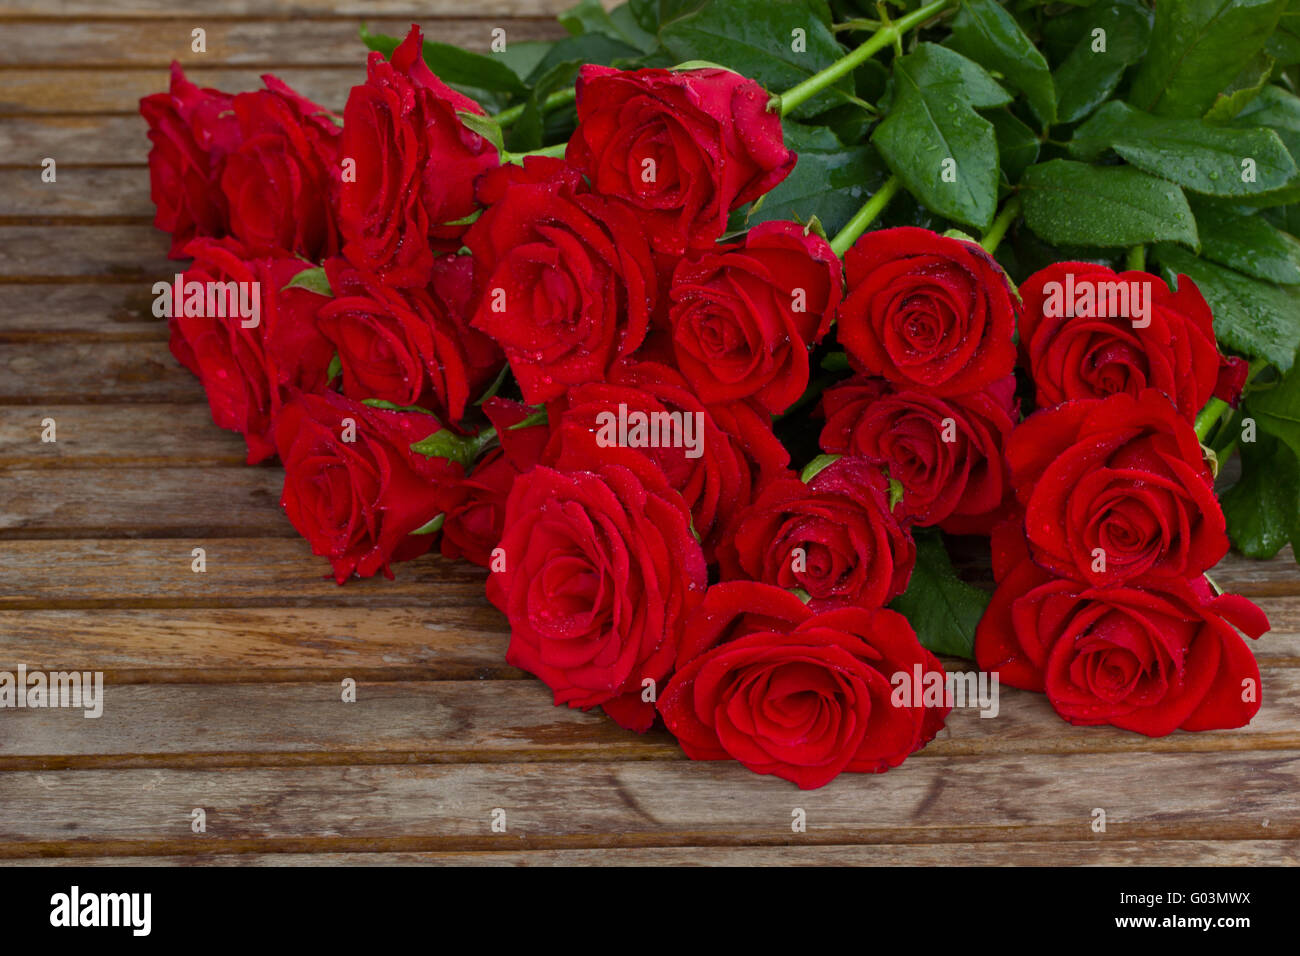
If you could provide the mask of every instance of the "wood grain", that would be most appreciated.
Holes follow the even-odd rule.
[[[205,395],[197,380],[171,354],[165,341],[126,342],[38,341],[5,344],[0,352],[0,404],[35,407],[107,402],[112,403],[133,402],[206,403]],[[94,368],[94,375],[87,375],[87,368]]]
[[[169,333],[166,321],[152,315],[153,294],[151,282],[129,281],[120,283],[80,284],[0,284],[0,343],[67,341],[166,341]]]
[[[111,280],[115,282],[138,281],[142,292],[150,292],[155,281],[171,281],[179,264],[166,258],[169,243],[165,234],[148,225],[141,224],[132,226],[91,225],[63,226],[0,225],[0,282],[69,278]]]
[[[185,15],[212,19],[247,18],[294,21],[309,16],[329,16],[353,19],[381,17],[421,18],[478,16],[483,17],[552,17],[573,6],[572,0],[477,0],[471,5],[464,0],[202,0],[194,5],[203,11]],[[0,18],[39,17],[45,19],[128,19],[177,15],[175,0],[120,0],[108,3],[103,0],[0,0]],[[615,5],[618,0],[602,0],[607,8]]]
[[[0,406],[0,467],[65,469],[69,468],[211,466],[244,464],[247,449],[239,434],[215,427],[208,406],[204,403],[188,404]],[[55,422],[57,442],[42,442],[42,422],[48,418]]]

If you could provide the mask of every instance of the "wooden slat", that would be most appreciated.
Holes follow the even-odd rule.
[[[150,148],[144,121],[137,115],[96,116],[92,115],[67,116],[24,116],[21,120],[0,122],[0,166],[40,169],[44,157],[55,157],[60,171],[72,165],[144,165]]]
[[[357,683],[355,703],[341,703],[341,683],[104,684],[101,717],[87,719],[80,709],[14,710],[3,713],[5,733],[0,739],[0,770],[79,767],[332,765],[555,760],[686,759],[669,734],[660,729],[644,735],[629,733],[597,711],[586,713],[552,705],[550,691],[536,680],[515,680]],[[1292,668],[1264,672],[1265,704],[1249,728],[1209,733],[1176,733],[1156,740],[1111,728],[1071,728],[1056,716],[1043,695],[1008,688],[1001,694],[999,715],[983,719],[972,709],[953,710],[941,735],[911,760],[961,756],[982,760],[1009,754],[1093,754],[1300,750],[1300,672]],[[93,662],[83,660],[78,670],[92,670]]]
[[[99,610],[95,612],[48,610],[0,611],[0,668],[17,661],[44,671],[86,669],[102,671],[113,684],[164,682],[192,683],[359,680],[502,679],[521,677],[522,673],[504,663],[509,631],[505,617],[483,599],[481,581],[474,601],[465,585],[448,582],[465,599],[459,604],[436,600],[435,587],[424,586],[433,607],[383,607],[383,589],[367,589],[373,600],[364,607],[310,607]],[[416,564],[397,568],[403,578]],[[336,591],[351,593],[358,581]]]
[[[0,71],[0,113],[15,117],[53,113],[91,114],[96,113],[135,113],[142,97],[167,88],[168,74],[164,68],[122,70],[36,69]],[[355,66],[331,68],[288,66],[276,68],[277,75],[302,95],[331,110],[341,111],[351,88],[365,81],[364,57],[358,57]],[[261,88],[261,70],[251,69],[194,67],[186,73],[198,85],[235,93]]]
[[[140,281],[142,292],[150,292],[155,281],[170,281],[178,270],[178,262],[166,258],[169,240],[165,234],[149,225],[44,226],[24,225],[0,226],[0,282],[39,278],[107,278],[117,282]]]
[[[138,167],[88,168],[75,166],[56,169],[56,182],[42,182],[40,167],[34,166],[29,168],[11,168],[0,171],[0,216],[51,219],[59,217],[111,217],[117,220],[129,218],[140,221],[134,224],[151,224],[155,211],[150,195],[150,183],[147,171]]]
[[[1300,784],[1300,752],[1264,753],[991,756],[980,760],[952,757],[917,758],[883,775],[845,774],[817,791],[800,791],[786,781],[754,775],[736,764],[717,762],[528,763],[177,770],[161,769],[14,771],[0,775],[0,855],[163,855],[208,852],[408,851],[709,845],[786,845],[1088,840],[1095,807],[1107,810],[1106,839],[1295,839],[1300,836],[1300,809],[1293,793]],[[196,835],[190,830],[192,808],[204,808],[208,831]],[[506,810],[506,833],[491,832],[492,809]],[[807,833],[791,832],[794,809],[806,813]]]
[[[198,380],[172,356],[165,341],[120,342],[35,341],[6,344],[0,350],[0,404],[35,407],[104,402],[189,403],[207,402]]]
[[[169,333],[166,321],[152,316],[152,283],[134,281],[115,284],[110,283],[57,285],[49,284],[28,285],[0,284],[0,342],[75,340],[114,341],[167,340]]]
[[[434,555],[395,565],[395,580],[374,578],[335,585],[326,560],[314,556],[305,542],[294,537],[254,539],[195,536],[175,540],[81,539],[60,541],[12,540],[0,544],[0,609],[53,608],[245,607],[287,607],[320,606],[449,608],[487,604],[483,593],[486,571],[464,562],[446,560]],[[191,548],[206,548],[207,572],[192,572]],[[225,495],[224,487],[206,489],[213,496]]]
[[[0,68],[59,66],[84,69],[102,66],[166,67],[173,59],[188,67],[221,64],[259,69],[284,65],[314,65],[351,66],[364,62],[369,52],[359,37],[358,20],[295,19],[290,37],[282,23],[261,21],[216,21],[204,24],[201,16],[190,13],[165,19],[98,22],[41,21],[7,24],[0,36]],[[568,34],[556,20],[426,19],[416,16],[428,41],[445,43],[482,54],[491,54],[492,29],[504,28],[506,44],[558,39]],[[366,20],[373,33],[404,36],[413,20],[409,19]],[[193,53],[191,32],[197,25],[206,29],[206,53]],[[458,13],[473,16],[474,6],[463,2]]]
[[[57,469],[95,467],[156,467],[238,465],[246,460],[246,448],[240,435],[214,426],[207,404],[193,404],[0,406],[0,466]],[[57,442],[42,442],[43,420],[54,419]]]
[[[240,18],[296,20],[311,16],[329,16],[345,18],[401,17],[406,18],[459,17],[471,16],[490,17],[553,16],[573,6],[571,0],[476,0],[472,5],[465,0],[200,0],[186,10],[186,15],[198,19]],[[99,0],[1,0],[0,18],[13,17],[119,19],[176,16],[178,12],[174,0],[126,0],[109,4]],[[619,0],[603,0],[607,9]]]
[[[330,866],[618,866],[690,867],[695,866],[987,866],[1221,866],[1262,866],[1295,865],[1300,861],[1300,842],[1289,840],[1160,841],[1146,840],[1129,841],[1100,838],[1092,840],[1050,842],[954,843],[931,845],[904,845],[740,847],[654,847],[619,849],[452,852],[216,854],[164,857],[79,857],[0,862],[0,867],[17,865],[122,867],[194,865],[311,867]]]

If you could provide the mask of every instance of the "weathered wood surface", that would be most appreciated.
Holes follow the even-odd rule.
[[[102,670],[106,683],[103,717],[86,720],[78,710],[0,710],[0,860],[92,863],[563,865],[1073,863],[1268,864],[1300,861],[1300,575],[1290,551],[1266,564],[1231,556],[1213,573],[1220,586],[1255,597],[1275,628],[1254,646],[1264,676],[1263,710],[1249,729],[1151,740],[1115,730],[1069,728],[1039,696],[1004,688],[997,719],[959,710],[932,746],[885,776],[846,776],[814,793],[728,765],[687,762],[666,733],[627,734],[599,714],[552,707],[547,689],[505,663],[506,622],[484,599],[484,571],[433,556],[397,567],[397,578],[336,585],[279,511],[280,469],[244,466],[242,440],[213,426],[200,388],[167,352],[165,324],[151,316],[151,284],[177,271],[153,227],[138,98],[165,86],[167,62],[179,58],[199,83],[249,90],[270,70],[335,108],[365,73],[358,21],[392,33],[418,19],[431,37],[483,50],[494,26],[517,42],[562,35],[552,16],[570,0],[290,0],[203,0],[180,12],[171,0],[0,0],[0,669]],[[978,547],[958,562],[973,579],[988,578]],[[208,53],[190,52],[189,30],[207,29]],[[41,183],[40,161],[57,158],[58,182]],[[190,811],[207,811],[208,833],[191,833]],[[808,812],[807,833],[790,832],[793,807]],[[491,833],[489,813],[506,809],[508,832]],[[1107,833],[1090,831],[1094,807],[1108,810]],[[55,419],[58,442],[40,442],[44,419]],[[345,679],[358,682],[356,704],[340,700]],[[192,549],[202,547],[207,570],[192,571]]]

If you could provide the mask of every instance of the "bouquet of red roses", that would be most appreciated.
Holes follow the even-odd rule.
[[[144,99],[157,223],[191,267],[156,290],[175,356],[204,383],[216,424],[244,434],[250,464],[279,456],[288,518],[344,584],[437,550],[487,568],[487,596],[510,620],[509,662],[543,679],[560,705],[595,708],[635,732],[662,721],[692,759],[726,759],[815,788],[846,771],[884,772],[933,739],[955,702],[954,681],[935,654],[967,659],[1013,686],[1042,691],[1063,719],[1156,734],[1244,726],[1260,707],[1259,669],[1244,640],[1268,629],[1260,609],[1204,577],[1234,541],[1250,554],[1271,554],[1300,530],[1300,448],[1291,365],[1300,330],[1288,282],[1300,282],[1300,243],[1249,205],[1284,209],[1300,191],[1300,173],[1264,110],[1300,109],[1283,84],[1207,81],[1173,61],[1188,13],[1118,1],[1053,31],[989,1],[927,3],[893,21],[857,19],[821,3],[634,3],[608,13],[588,1],[563,18],[575,36],[513,59],[370,34],[366,76],[337,116],[268,75],[265,89],[233,95],[197,87],[174,65],[170,90]],[[993,597],[957,577],[944,545],[957,535],[992,541]],[[1085,68],[1089,16],[1105,18],[1120,49]],[[1214,485],[1220,465],[1239,444],[1247,470],[1219,504]],[[1253,176],[1236,185],[1235,149],[1253,148]],[[1265,320],[1242,324],[1229,295],[1257,307]],[[1163,274],[1143,268],[1151,244]],[[836,36],[867,34],[849,49]]]

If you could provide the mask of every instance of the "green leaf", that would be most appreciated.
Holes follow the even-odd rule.
[[[785,126],[785,144],[798,153],[797,163],[788,177],[752,207],[746,221],[747,227],[771,220],[808,222],[815,216],[832,236],[839,231],[887,177],[887,172],[875,150],[868,144],[844,147],[829,130],[823,127],[810,127],[786,121]]]
[[[1026,168],[1037,160],[1041,144],[1032,130],[1007,110],[994,110],[986,116],[994,127],[998,151],[1001,162],[1001,169],[1007,183],[1014,184],[1018,182]]]
[[[839,59],[845,54],[829,27],[829,12],[824,0],[792,0],[776,4],[767,0],[719,0],[663,25],[660,32],[661,43],[678,62],[696,59],[719,63],[755,80],[771,93],[783,93]],[[853,94],[853,77],[848,75],[795,109],[791,115],[797,118],[807,118],[842,103]],[[801,29],[805,50],[794,52],[795,31]]]
[[[974,110],[1005,105],[1011,98],[981,67],[955,51],[923,42],[915,52],[895,60],[893,70],[893,93],[888,115],[876,129],[872,141],[893,172],[898,175],[909,192],[937,214],[967,225],[986,230],[996,211],[999,164],[994,126]],[[953,182],[944,181],[945,159],[955,162]]]
[[[1199,244],[1195,221],[1180,187],[1130,167],[1095,166],[1059,159],[1029,167],[1021,181],[1025,220],[1031,230],[1046,241],[1058,245],[1124,247],[1166,240],[1195,247]]]
[[[1205,119],[1212,122],[1223,122],[1234,117],[1260,93],[1269,80],[1276,62],[1273,57],[1263,52],[1256,54],[1232,82],[1216,98],[1213,105],[1206,112]]]
[[[478,456],[492,439],[496,439],[494,430],[488,429],[476,436],[461,436],[449,429],[442,428],[423,439],[410,445],[411,450],[427,457],[441,457],[460,464],[467,472]]]
[[[1245,215],[1221,204],[1200,202],[1192,205],[1202,242],[1201,257],[1262,280],[1284,284],[1300,284],[1300,240],[1280,231],[1261,215]]]
[[[1220,497],[1231,543],[1248,558],[1271,559],[1289,541],[1300,545],[1300,461],[1289,447],[1270,434],[1260,432],[1254,442],[1240,442],[1243,476]]]
[[[557,19],[571,35],[600,34],[647,52],[653,50],[656,44],[654,34],[642,28],[628,10],[626,4],[618,8],[626,17],[620,16],[621,24],[615,22],[611,12],[607,12],[599,0],[581,0],[575,6],[559,14]]]
[[[1128,100],[1139,108],[1162,116],[1200,117],[1264,45],[1277,24],[1287,0],[1180,0],[1157,3],[1150,48],[1134,79]]]
[[[478,89],[517,95],[525,94],[527,86],[500,58],[464,50],[455,46],[430,40],[426,37],[423,48],[424,59],[434,73],[446,83]],[[363,24],[361,28],[361,38],[368,48],[382,52],[387,57],[391,57],[392,52],[401,41],[393,37],[373,33]]]
[[[800,480],[806,484],[812,480],[816,475],[842,457],[838,454],[821,454],[811,460],[800,473]]]
[[[1249,414],[1255,418],[1260,431],[1266,432],[1284,442],[1295,455],[1300,457],[1300,375],[1286,375],[1280,382],[1272,387],[1252,392],[1249,399]]]
[[[327,369],[327,382],[331,382],[337,378],[342,372],[341,358],[337,350],[333,356]]]
[[[1086,116],[1109,98],[1118,86],[1126,68],[1140,59],[1146,51],[1151,29],[1151,12],[1137,0],[1117,0],[1111,3],[1097,4],[1089,10],[1077,43],[1056,69],[1053,78],[1057,96],[1057,121],[1063,123],[1074,122]],[[1097,29],[1104,30],[1104,35],[1094,34]]]
[[[1161,268],[1161,275],[1173,286],[1179,273],[1187,275],[1196,285],[1212,309],[1216,334],[1221,344],[1251,357],[1264,357],[1284,371],[1291,368],[1300,339],[1300,287],[1275,285],[1257,280],[1230,269],[1196,257],[1174,246],[1160,245],[1153,252]]]
[[[1238,128],[1259,127],[1268,127],[1274,130],[1295,159],[1300,160],[1300,98],[1278,86],[1266,86],[1232,121],[1231,125]]]
[[[526,78],[527,83],[535,85],[557,67],[563,65],[593,64],[624,67],[638,65],[643,53],[639,48],[600,33],[593,33],[567,37],[555,42]]]
[[[1220,196],[1241,196],[1267,192],[1287,185],[1298,173],[1294,160],[1277,134],[1266,128],[1234,128],[1218,126],[1199,119],[1169,119],[1151,116],[1118,101],[1106,104],[1077,129],[1068,147],[1072,156],[1093,162],[1109,148],[1138,168],[1170,180],[1196,192]],[[1246,181],[1246,160],[1252,161],[1253,180]]]
[[[482,137],[490,143],[500,152],[504,150],[503,134],[500,126],[494,118],[466,111],[457,111],[457,115],[465,127]]]
[[[996,0],[964,0],[950,26],[952,31],[948,46],[989,70],[1002,74],[1011,84],[1024,93],[1030,110],[1044,127],[1055,123],[1057,118],[1056,94],[1048,64],[1042,55],[1021,29],[1013,16]]]
[[[302,288],[319,295],[330,297],[332,293],[324,267],[307,268],[298,273],[285,285],[283,289]]]
[[[1281,16],[1276,30],[1267,43],[1265,48],[1269,54],[1275,58],[1281,66],[1289,66],[1300,63],[1300,0],[1291,0]]]
[[[920,643],[932,652],[971,659],[974,655],[974,633],[990,598],[989,594],[960,580],[956,575],[941,538],[935,532],[916,534],[917,554],[916,565],[905,593],[891,603],[891,608],[906,616],[916,632]]]
[[[433,534],[439,531],[442,527],[446,517],[445,513],[440,513],[424,525],[408,533],[412,535],[424,535]]]

